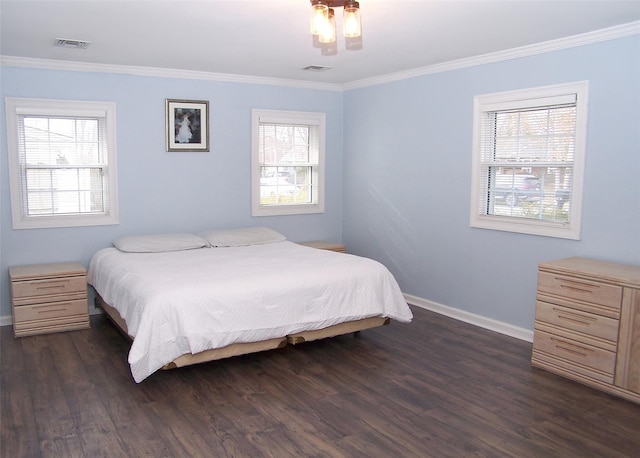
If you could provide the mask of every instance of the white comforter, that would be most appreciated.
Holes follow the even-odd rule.
[[[382,264],[367,258],[306,247],[287,241],[241,247],[207,248],[161,253],[125,253],[113,248],[106,248],[97,252],[90,263],[88,281],[107,303],[115,307],[126,321],[129,333],[135,337],[128,358],[135,381],[139,382],[182,354],[195,353],[236,343],[252,342],[275,338],[302,331],[319,329],[343,322],[375,316],[385,316],[401,322],[410,322],[412,314],[393,276]]]

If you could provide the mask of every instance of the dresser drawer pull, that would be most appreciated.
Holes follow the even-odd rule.
[[[576,314],[555,308],[554,307],[554,311],[559,320],[567,321],[588,327],[597,322],[598,319]]]
[[[587,358],[593,351],[579,346],[570,344],[566,342],[558,340],[554,338],[551,338],[552,342],[554,342],[555,346],[558,350],[562,350],[575,355]]]
[[[599,289],[599,285],[592,284],[579,282],[580,281],[569,280],[565,278],[561,278],[555,277],[556,281],[560,282],[560,287],[574,291],[585,293],[593,294],[595,290]]]

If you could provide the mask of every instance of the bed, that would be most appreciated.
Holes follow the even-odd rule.
[[[100,250],[92,257],[87,278],[96,293],[96,302],[120,329],[133,339],[128,358],[134,380],[139,383],[159,369],[176,367],[281,347],[286,345],[359,331],[387,324],[391,320],[410,323],[412,314],[393,276],[382,264],[367,258],[303,246],[287,240],[280,234],[268,228],[240,228],[242,229],[205,231],[199,234],[172,234],[126,237],[114,241],[114,246]]]

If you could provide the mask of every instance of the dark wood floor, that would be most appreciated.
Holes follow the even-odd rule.
[[[256,457],[261,456],[284,457],[431,457],[493,456],[530,457],[637,457],[640,453],[640,406],[530,367],[530,344],[416,308],[413,324],[398,324],[317,342],[175,370],[158,372],[140,384],[133,383],[127,362],[128,343],[103,316],[93,316],[90,330],[13,339],[11,327],[1,327],[1,457],[87,457],[110,456],[135,457]]]

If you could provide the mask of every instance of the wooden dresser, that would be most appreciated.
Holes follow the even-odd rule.
[[[14,333],[16,337],[55,332],[90,328],[87,298],[86,270],[82,264],[77,262],[62,263],[16,266],[10,267],[9,272],[11,287],[12,309]]]
[[[582,258],[568,258],[539,264],[535,323],[532,361],[533,365],[635,402],[640,403],[640,267],[612,263]]]

